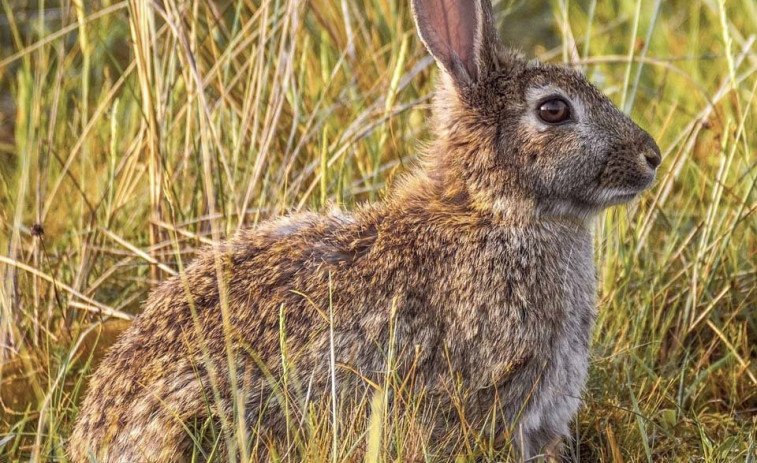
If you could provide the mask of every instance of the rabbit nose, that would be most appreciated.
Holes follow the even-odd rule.
[[[647,163],[653,170],[657,168],[661,163],[661,155],[660,150],[655,141],[648,134],[644,133],[645,137],[642,149],[643,155]]]
[[[658,150],[647,150],[643,153],[648,165],[653,169],[656,169],[661,163],[661,156]]]

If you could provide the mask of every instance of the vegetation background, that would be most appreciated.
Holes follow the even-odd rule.
[[[0,0],[0,460],[65,460],[63,448],[92,367],[140,306],[150,288],[190,259],[198,248],[270,217],[335,202],[348,208],[358,202],[379,200],[392,180],[412,163],[419,142],[428,138],[427,117],[436,69],[415,35],[407,0],[37,0]],[[536,2],[501,0],[495,3],[504,39],[533,57],[576,66],[657,139],[665,157],[656,186],[635,205],[611,210],[596,223],[601,313],[595,334],[590,380],[567,452],[576,461],[757,461],[757,97],[757,3],[752,0],[597,0]],[[372,454],[376,461],[392,460],[395,438],[387,434]],[[323,461],[349,460],[347,449],[331,453],[331,438],[324,438]],[[460,461],[497,461],[497,454],[473,450]]]

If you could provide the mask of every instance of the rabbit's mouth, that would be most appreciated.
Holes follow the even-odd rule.
[[[634,199],[637,195],[637,193],[631,193],[627,194],[623,194],[616,196],[613,198],[613,202],[623,203],[628,202]]]
[[[606,198],[604,202],[607,206],[617,205],[626,203],[631,201],[636,198],[639,192],[622,192],[610,191],[606,193]]]
[[[635,200],[641,191],[635,191],[616,189],[596,190],[590,197],[573,197],[570,199],[560,199],[541,202],[538,207],[539,214],[550,216],[562,216],[569,215],[581,218],[589,218],[594,216],[603,210],[610,207],[627,203]]]

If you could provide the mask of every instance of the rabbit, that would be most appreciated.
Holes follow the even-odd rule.
[[[235,400],[243,406],[246,429],[259,429],[274,440],[287,426],[273,396],[271,383],[283,376],[282,357],[285,353],[312,403],[323,403],[334,387],[339,395],[369,390],[386,368],[387,353],[393,341],[399,374],[413,372],[417,386],[452,430],[461,420],[449,392],[454,381],[464,390],[465,421],[474,429],[493,429],[496,442],[513,447],[524,461],[543,453],[559,458],[560,446],[579,407],[587,376],[591,334],[596,316],[596,274],[593,258],[592,220],[606,208],[631,201],[652,184],[662,156],[656,142],[577,71],[567,67],[531,61],[503,45],[496,32],[490,0],[410,0],[419,37],[440,68],[430,125],[434,134],[413,170],[400,179],[381,202],[357,206],[352,212],[298,213],[241,231],[225,243],[205,250],[181,275],[168,279],[149,295],[143,311],[127,329],[93,375],[69,444],[69,456],[77,463],[95,457],[99,462],[178,461],[193,446],[186,423],[233,416]],[[286,352],[282,351],[281,330],[286,334]]]

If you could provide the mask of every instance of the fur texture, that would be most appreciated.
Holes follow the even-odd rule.
[[[590,221],[602,208],[628,201],[652,183],[660,152],[652,139],[573,69],[527,61],[503,46],[496,36],[488,0],[471,3],[455,0],[414,0],[413,7],[420,36],[442,68],[432,123],[437,133],[416,170],[399,183],[387,200],[346,213],[304,213],[264,223],[199,256],[184,274],[166,281],[151,293],[143,312],[121,338],[93,376],[68,449],[74,462],[88,461],[89,454],[103,462],[178,461],[192,444],[185,428],[189,422],[232,416],[233,395],[241,399],[248,428],[265,429],[274,440],[285,428],[280,408],[272,401],[271,379],[281,377],[280,319],[286,319],[287,355],[299,384],[308,385],[310,401],[329,396],[330,315],[333,319],[333,340],[339,394],[363,393],[382,378],[393,324],[399,372],[414,370],[417,385],[440,416],[440,434],[461,424],[448,394],[458,380],[465,391],[465,421],[477,430],[493,422],[496,436],[510,436],[524,460],[560,442],[578,408],[587,373],[590,336],[595,317],[595,275]],[[543,100],[558,97],[570,104],[571,120],[554,126],[540,119],[539,108]],[[446,15],[462,15],[453,33],[444,33]]]

